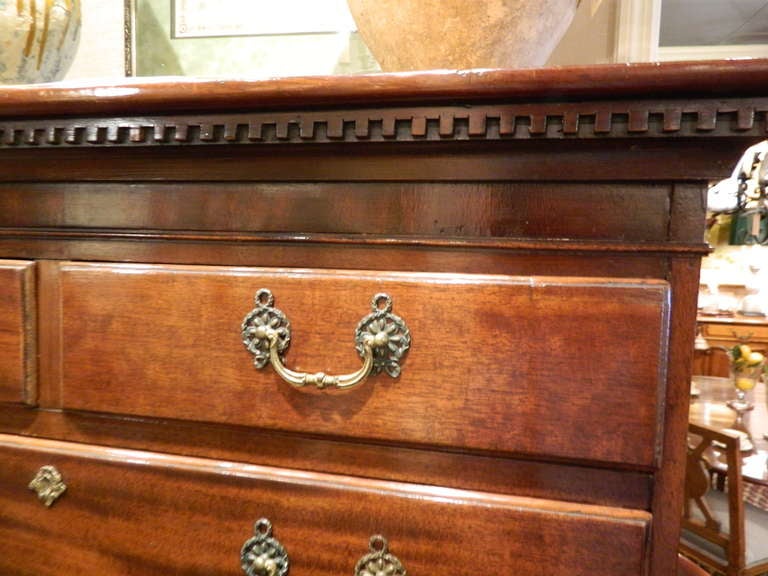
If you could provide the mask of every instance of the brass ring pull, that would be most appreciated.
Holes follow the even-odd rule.
[[[387,539],[380,535],[375,535],[370,537],[369,546],[369,553],[362,557],[357,563],[355,569],[354,576],[376,576],[380,574],[385,574],[391,576],[406,576],[406,570],[400,561],[397,557],[389,553]]]
[[[297,388],[313,385],[320,389],[331,387],[341,389],[351,388],[363,382],[371,374],[377,374],[384,371],[395,379],[401,372],[400,362],[410,347],[410,332],[402,318],[392,314],[392,298],[383,292],[375,295],[371,303],[372,312],[359,322],[355,332],[356,349],[363,361],[362,367],[354,372],[342,375],[330,375],[320,372],[313,374],[293,371],[285,366],[283,356],[290,343],[291,333],[290,323],[282,311],[274,307],[274,298],[270,290],[263,288],[256,293],[255,301],[256,307],[245,316],[241,328],[243,343],[248,351],[254,355],[254,365],[260,369],[270,362],[275,371],[287,382]]]
[[[243,544],[241,551],[241,567],[247,576],[286,576],[289,569],[289,557],[283,545],[272,536],[272,524],[267,518],[261,518],[254,525],[254,535]]]

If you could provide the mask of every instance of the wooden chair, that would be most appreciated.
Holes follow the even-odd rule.
[[[677,576],[708,576],[707,572],[687,558],[681,555],[678,555],[678,565]]]
[[[741,457],[738,437],[712,428],[689,424],[689,440],[680,552],[713,571],[728,576],[755,576],[768,574],[768,513],[744,502],[742,495]],[[727,466],[726,475],[726,493],[712,489],[707,462],[717,453],[724,454]]]
[[[704,350],[694,350],[693,370],[692,374],[697,375],[725,377],[729,377],[730,373],[730,359],[728,349],[721,346],[713,346]]]

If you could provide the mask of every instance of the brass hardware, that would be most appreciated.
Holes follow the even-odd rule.
[[[246,541],[241,550],[241,569],[249,576],[284,576],[288,573],[289,565],[289,560],[286,550],[279,541],[272,537],[272,524],[267,518],[261,518],[254,525],[254,536]]]
[[[261,370],[269,361],[280,376],[293,386],[299,388],[312,384],[320,389],[331,387],[342,389],[351,388],[361,383],[371,374],[377,374],[384,371],[395,379],[401,372],[400,362],[410,347],[410,332],[403,320],[392,313],[392,298],[384,293],[376,294],[371,301],[372,312],[360,321],[355,332],[356,350],[363,360],[361,368],[353,373],[335,376],[319,372],[314,374],[298,372],[288,369],[284,364],[283,356],[290,343],[291,333],[290,323],[284,313],[273,306],[274,298],[270,290],[263,288],[256,293],[255,301],[256,307],[245,316],[241,327],[243,344],[254,356],[254,365]]]
[[[47,465],[40,468],[33,480],[29,483],[28,488],[36,492],[40,501],[48,508],[64,493],[67,488],[66,484],[62,481],[62,477],[58,470],[52,465]]]
[[[354,576],[378,576],[383,574],[389,576],[406,576],[406,570],[398,558],[388,552],[388,542],[382,535],[375,535],[370,537],[369,546],[370,552],[361,558],[358,562],[355,568]]]

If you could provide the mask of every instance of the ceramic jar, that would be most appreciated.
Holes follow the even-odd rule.
[[[572,22],[579,0],[348,0],[349,7],[364,40],[384,71],[404,71],[430,69],[454,69],[540,66],[544,64]]]
[[[55,81],[64,76],[74,57],[79,41],[81,22],[81,0],[0,0],[0,83],[31,83]]]

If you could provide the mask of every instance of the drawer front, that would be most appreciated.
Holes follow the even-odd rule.
[[[644,512],[352,478],[192,458],[186,458],[0,435],[0,572],[19,575],[102,574],[165,575],[169,574],[240,575],[240,550],[258,518],[268,517],[276,537],[289,555],[291,576],[353,574],[357,560],[368,552],[369,536],[379,533],[389,540],[389,551],[399,559],[410,574],[515,574],[521,576],[640,576],[643,572],[651,516]],[[67,489],[48,509],[26,485],[43,465],[57,468]]]
[[[757,325],[741,324],[700,323],[703,335],[706,337],[731,341],[735,343],[742,341],[761,344],[768,343],[768,325],[761,326]]]
[[[34,264],[30,262],[0,260],[0,402],[35,402],[35,331]]]
[[[413,444],[421,444],[649,466],[655,465],[659,414],[657,400],[664,387],[668,285],[654,282],[469,275],[381,273],[369,272],[79,264],[63,264],[59,273],[62,347],[61,388],[64,408],[227,423],[298,432]],[[354,346],[355,326],[370,310],[371,296],[384,291],[393,298],[393,312],[406,320],[413,342],[396,380],[381,373],[351,391],[292,389],[269,366],[259,371],[241,341],[240,326],[259,288],[269,288],[292,325],[292,340],[284,360],[291,369],[309,372],[347,373],[362,365]]]

